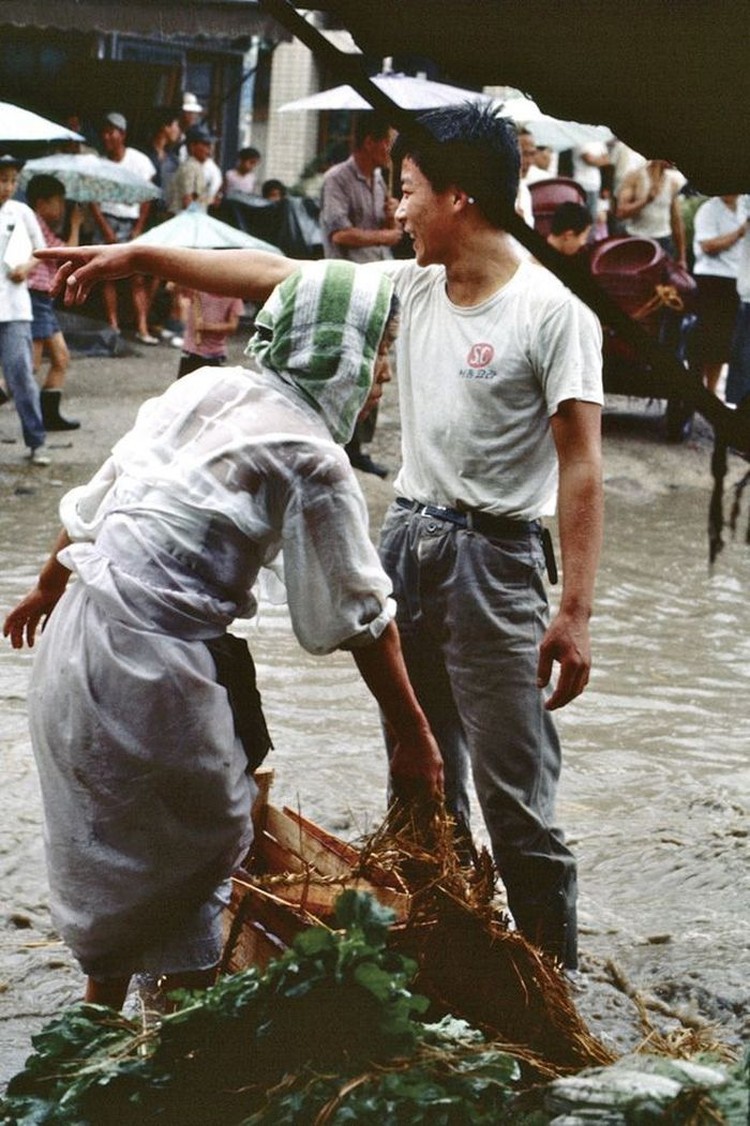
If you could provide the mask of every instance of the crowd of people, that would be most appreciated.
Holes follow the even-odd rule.
[[[563,203],[553,220],[553,231],[547,240],[564,254],[582,253],[599,239],[624,236],[654,240],[674,263],[691,274],[696,284],[693,334],[689,358],[710,392],[723,394],[728,404],[739,405],[750,387],[747,328],[745,322],[750,266],[750,246],[748,242],[748,198],[737,194],[698,199],[696,208],[686,205],[691,189],[684,175],[665,159],[645,158],[616,138],[609,145],[596,140],[572,150],[565,170],[581,190],[581,204]],[[531,127],[520,129],[521,179],[517,207],[531,225],[535,222],[529,186],[560,175],[560,164],[557,155],[535,145]]]
[[[590,618],[603,531],[601,442],[602,330],[594,314],[506,233],[517,208],[522,159],[516,128],[490,107],[468,104],[421,113],[413,129],[398,134],[369,116],[347,161],[328,172],[323,189],[324,260],[309,263],[262,251],[163,249],[130,238],[142,215],[115,216],[102,205],[104,246],[50,245],[37,256],[59,267],[53,287],[71,307],[122,278],[166,281],[190,296],[190,364],[163,396],[149,403],[93,479],[61,501],[62,530],[33,590],[7,616],[4,631],[16,648],[31,644],[45,622],[31,684],[32,740],[42,784],[54,919],[88,976],[88,999],[120,1006],[132,974],[144,970],[183,984],[206,984],[216,972],[227,882],[250,834],[251,769],[269,746],[262,715],[238,716],[216,655],[233,620],[257,612],[253,587],[261,568],[282,552],[290,613],[298,640],[312,653],[348,649],[383,712],[391,791],[442,800],[461,830],[469,832],[469,789],[472,779],[515,926],[570,971],[577,966],[577,865],[554,810],[563,754],[552,714],[585,691],[591,666]],[[398,368],[402,457],[376,555],[370,540],[351,442],[387,382],[391,357]],[[655,203],[671,212],[673,180],[661,162],[648,162],[622,180],[623,223]],[[564,254],[581,253],[596,219],[587,202],[556,214],[549,239]],[[245,368],[221,368],[221,337],[235,327],[241,301],[260,306]],[[190,161],[203,168],[211,144],[198,124],[186,130],[187,155],[172,178],[199,207]],[[698,223],[695,236],[711,259],[747,238],[745,220],[729,207],[738,226],[721,237]],[[551,616],[544,577],[557,582],[557,566],[546,520],[557,514],[561,592]],[[230,678],[254,685],[249,655],[232,655]],[[398,199],[381,171],[390,157],[401,172]],[[14,166],[0,163],[0,189],[11,202]],[[40,446],[31,413],[25,421],[32,455]],[[125,140],[126,124],[110,113],[107,126]],[[219,336],[215,364],[199,345]]]
[[[566,255],[582,253],[604,237],[626,235],[655,240],[676,264],[693,272],[697,283],[697,327],[693,335],[692,360],[710,391],[724,393],[722,378],[733,353],[737,366],[744,353],[737,282],[747,211],[743,197],[730,196],[707,200],[693,216],[693,238],[683,218],[685,177],[665,160],[643,158],[619,140],[590,142],[563,154],[536,144],[531,126],[516,128],[521,161],[517,211],[534,226],[533,186],[565,175],[579,190],[579,212],[562,206],[548,237],[552,245]],[[143,150],[130,145],[128,119],[115,109],[99,122],[97,152],[158,188],[159,198],[138,204],[102,200],[81,209],[66,201],[62,183],[26,184],[25,192],[38,224],[23,212],[33,249],[40,245],[38,226],[46,246],[54,241],[109,244],[131,241],[152,226],[186,209],[214,210],[222,198],[279,200],[287,195],[286,185],[275,177],[259,182],[262,153],[251,145],[240,149],[232,167],[223,172],[214,159],[216,138],[206,122],[204,106],[189,92],[178,107],[157,107],[150,116]],[[356,117],[351,155],[323,176],[319,201],[322,250],[309,254],[360,262],[397,259],[412,252],[395,217],[396,195],[387,173],[393,130],[374,113]],[[23,349],[3,344],[6,389],[0,388],[0,401],[13,400],[18,410],[30,462],[40,466],[50,462],[43,436],[50,431],[77,428],[78,420],[67,418],[60,408],[70,355],[48,290],[49,270],[30,259],[14,266],[13,300],[5,304],[4,317],[19,327],[2,331],[5,338],[23,333],[28,319],[32,326],[31,372]],[[213,352],[197,345],[194,331],[186,343],[191,305],[189,295],[138,274],[128,281],[129,294],[123,295],[121,284],[105,283],[100,297],[107,326],[119,335],[124,316],[133,316],[135,342],[149,347],[164,342],[181,349],[180,371],[187,370],[201,355],[220,365],[225,348],[215,339]],[[375,439],[376,413],[356,427],[347,451],[351,464],[362,471],[386,477],[390,468],[377,462],[364,447]],[[6,180],[9,184],[21,165],[6,154]],[[14,186],[5,215],[23,206]],[[44,359],[50,360],[46,375],[39,377]],[[728,381],[732,402],[737,378]],[[125,295],[129,298],[127,311],[119,308]],[[24,289],[30,290],[31,316]],[[90,146],[71,144],[78,152]]]
[[[262,153],[250,147],[239,150],[234,167],[223,175],[212,154],[216,139],[204,121],[204,108],[193,94],[186,93],[179,108],[159,107],[151,113],[144,150],[129,144],[129,120],[116,109],[104,115],[97,129],[98,148],[81,141],[66,142],[65,152],[97,154],[159,190],[157,198],[135,203],[103,198],[80,206],[67,198],[63,181],[50,174],[34,175],[19,189],[23,159],[10,153],[0,156],[0,247],[4,266],[0,280],[0,360],[6,387],[0,386],[0,405],[12,401],[18,413],[29,462],[37,467],[51,464],[45,436],[51,431],[78,429],[80,421],[63,416],[61,403],[70,354],[51,293],[54,268],[32,256],[40,248],[81,243],[107,245],[128,243],[155,225],[187,209],[207,211],[225,194],[261,192],[268,201],[283,198],[286,188],[277,178],[256,187],[256,174]],[[215,365],[224,361],[226,335],[236,330],[241,312],[235,305],[226,316],[200,310],[200,295],[157,286],[153,280],[137,274],[129,280],[130,308],[123,313],[121,288],[113,282],[102,286],[103,317],[117,336],[131,308],[136,342],[153,347],[164,341],[182,350],[179,375],[195,366],[196,358]],[[202,294],[203,307],[211,306],[212,295]],[[39,375],[46,361],[50,364],[44,376]],[[81,127],[77,116],[70,125]]]

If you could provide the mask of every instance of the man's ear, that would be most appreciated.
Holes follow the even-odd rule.
[[[454,207],[458,210],[463,210],[466,208],[475,204],[475,198],[462,189],[455,187],[453,189],[453,197]]]

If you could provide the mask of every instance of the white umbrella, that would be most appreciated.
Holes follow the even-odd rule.
[[[585,124],[558,119],[544,113],[533,100],[521,96],[495,102],[502,115],[509,118],[518,126],[526,126],[532,134],[537,145],[551,148],[559,151],[584,145],[593,141],[609,142],[614,138],[611,130],[607,126]]]
[[[218,249],[243,248],[261,250],[279,254],[282,252],[275,246],[216,219],[199,209],[188,209],[179,213],[172,218],[161,223],[134,239],[132,243],[164,247],[179,247],[203,249]]]
[[[84,137],[66,127],[53,122],[31,111],[7,102],[0,102],[0,144],[6,142],[44,142],[62,140],[83,141]]]
[[[490,101],[488,96],[477,92],[443,83],[397,73],[384,73],[373,77],[372,82],[402,108],[420,110],[462,103],[468,100]],[[279,112],[302,110],[368,110],[372,108],[368,102],[349,85],[342,85],[281,105]]]
[[[134,204],[159,198],[162,192],[156,185],[137,176],[119,163],[91,153],[85,154],[59,153],[27,161],[23,168],[19,181],[21,188],[25,188],[33,176],[44,174],[53,176],[63,183],[68,198],[77,202],[110,202]]]

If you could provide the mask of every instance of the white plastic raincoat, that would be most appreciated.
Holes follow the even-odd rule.
[[[367,643],[380,635],[394,614],[389,585],[368,535],[366,506],[345,454],[332,435],[345,442],[369,390],[376,350],[390,312],[391,282],[345,263],[309,263],[275,291],[259,321],[262,326],[250,349],[263,364],[259,373],[240,368],[200,369],[142,407],[135,424],[90,483],[67,494],[61,504],[62,521],[73,543],[59,557],[75,574],[41,638],[30,689],[30,723],[42,786],[53,919],[88,974],[95,977],[122,976],[137,971],[174,972],[213,966],[220,953],[218,890],[250,843],[249,812],[252,788],[224,688],[216,683],[212,658],[202,640],[220,635],[235,617],[251,617],[257,608],[252,589],[260,569],[282,550],[291,623],[302,646],[316,654]]]

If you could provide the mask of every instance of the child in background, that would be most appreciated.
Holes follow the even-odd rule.
[[[184,292],[189,302],[183,348],[177,379],[201,367],[208,366],[223,366],[226,361],[226,343],[228,335],[235,333],[245,306],[241,299],[215,295],[201,291],[189,290]]]
[[[265,180],[261,189],[261,194],[264,199],[271,201],[281,200],[287,197],[287,189],[283,182],[274,178]]]
[[[50,366],[40,392],[40,402],[43,421],[46,431],[63,431],[77,429],[80,425],[79,421],[65,418],[60,413],[62,391],[70,359],[70,354],[54,308],[51,290],[56,270],[54,264],[38,259],[28,278],[33,314],[32,332],[34,372],[39,373],[45,349],[50,359]],[[50,175],[37,175],[32,178],[26,187],[26,197],[37,218],[47,246],[78,246],[82,215],[81,207],[75,205],[70,212],[69,237],[65,241],[57,235],[65,219],[65,187],[59,180]]]
[[[18,184],[19,171],[23,161],[10,154],[0,155],[0,362],[9,392],[20,420],[29,461],[36,466],[50,465],[50,459],[45,448],[46,435],[41,414],[38,388],[33,374],[31,325],[33,317],[27,278],[35,262],[32,251],[44,248],[44,238],[36,218],[30,207],[14,198]]]
[[[256,170],[261,160],[261,154],[257,148],[251,147],[246,147],[239,150],[234,168],[226,171],[224,179],[224,194],[239,192],[246,194],[256,194]]]

